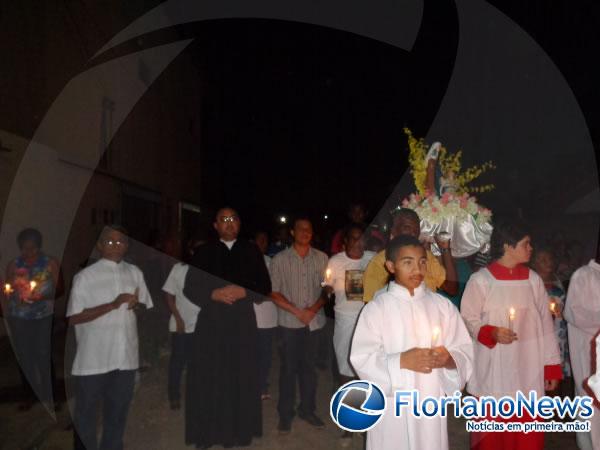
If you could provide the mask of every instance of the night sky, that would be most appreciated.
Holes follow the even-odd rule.
[[[331,228],[343,223],[347,204],[354,200],[366,202],[372,214],[377,213],[406,170],[406,140],[401,128],[407,124],[419,137],[425,135],[442,100],[452,73],[459,35],[457,14],[453,1],[426,2],[421,29],[411,52],[353,34],[311,25],[267,20],[222,20],[202,23],[180,29],[181,34],[197,38],[186,51],[193,54],[201,77],[210,88],[199,110],[203,130],[201,154],[204,169],[201,179],[203,206],[214,207],[229,203],[239,208],[249,228],[269,228],[278,214],[308,213],[318,218],[327,212]],[[553,8],[496,2],[498,7],[527,31],[544,49],[558,66],[572,88],[585,114],[595,142],[598,136],[597,90],[593,90],[593,74],[600,72],[590,60],[590,52],[599,41],[593,25],[599,9],[583,3],[567,9],[566,2],[553,4]],[[483,195],[484,202],[492,207],[502,199],[503,191]],[[492,174],[482,179],[482,183],[495,182]],[[546,192],[551,182],[539,189]],[[538,173],[541,183],[547,177]],[[168,70],[178,70],[176,63]],[[511,169],[503,167],[504,175]]]
[[[197,119],[201,125],[201,141],[198,150],[204,168],[198,178],[203,207],[209,209],[228,203],[239,209],[250,228],[271,227],[277,215],[303,212],[319,217],[327,212],[334,227],[343,222],[348,203],[357,200],[365,202],[373,214],[378,212],[406,170],[406,140],[401,127],[408,126],[419,136],[425,135],[435,116],[451,76],[459,37],[459,25],[454,1],[426,1],[422,23],[414,46],[410,52],[370,39],[344,32],[306,24],[257,19],[218,20],[179,26],[168,32],[196,39],[184,52],[193,55],[199,82],[207,86],[205,99],[197,106]],[[600,18],[600,6],[592,1],[569,2],[565,0],[554,2],[537,0],[528,2],[506,1],[490,2],[526,30],[543,48],[557,65],[571,87],[586,117],[593,141],[598,143],[600,135],[599,92],[595,85],[600,76],[600,69],[595,61],[600,39],[597,28]],[[123,24],[151,9],[153,2],[136,1],[123,8]],[[36,123],[8,127],[26,134],[34,131]],[[98,27],[100,45],[116,30]],[[3,123],[16,124],[5,105],[2,112]],[[38,119],[49,102],[31,98],[30,102],[38,102]],[[189,70],[175,60],[167,71]],[[492,207],[499,192],[483,200]],[[162,89],[159,78],[151,89]],[[147,46],[154,36],[146,36]],[[182,133],[189,124],[182,122]],[[90,44],[92,54],[98,49]]]
[[[426,9],[421,31],[412,52],[359,36],[326,28],[296,23],[259,20],[231,20],[206,23],[197,29],[208,38],[198,38],[190,49],[209,73],[214,88],[205,105],[203,160],[206,174],[202,180],[202,192],[209,203],[233,203],[256,226],[268,227],[274,214],[308,214],[319,217],[327,213],[333,223],[343,221],[348,202],[363,201],[375,214],[407,168],[403,126],[407,125],[418,133],[426,132],[442,98],[451,72],[456,46],[456,12],[451,2],[439,2],[435,10]],[[425,70],[432,63],[441,68],[435,75]]]

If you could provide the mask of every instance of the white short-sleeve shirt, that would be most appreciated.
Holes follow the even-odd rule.
[[[364,272],[371,259],[375,256],[375,252],[365,251],[361,259],[352,259],[348,257],[346,253],[343,251],[329,258],[328,267],[331,271],[331,277],[328,283],[334,288],[335,296],[335,312],[341,314],[358,315],[363,306],[364,290]]]
[[[72,370],[72,375],[90,375],[106,373],[115,370],[136,370],[139,366],[139,359],[137,325],[135,311],[129,310],[126,303],[118,308],[89,322],[75,325],[77,348]],[[137,287],[139,302],[149,308],[153,306],[142,272],[136,266],[123,261],[118,263],[104,259],[100,260],[84,269],[75,276],[67,309],[67,317],[73,316],[87,309],[111,302],[122,293],[134,294]]]
[[[185,333],[193,333],[196,325],[198,314],[201,308],[190,301],[183,293],[185,281],[189,266],[182,263],[176,263],[171,270],[168,277],[163,286],[162,290],[167,293],[175,296],[175,304],[184,322],[185,328]],[[172,314],[169,323],[169,332],[176,332],[176,323],[175,318]]]
[[[257,324],[257,328],[264,329],[277,327],[278,323],[278,313],[276,305],[270,299],[266,298],[262,303],[258,304],[254,303],[254,308],[256,316]],[[264,258],[266,266],[270,271],[271,258],[265,254]]]

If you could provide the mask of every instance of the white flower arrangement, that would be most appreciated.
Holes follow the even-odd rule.
[[[450,220],[461,221],[468,220],[471,216],[479,226],[486,224],[491,222],[492,212],[488,209],[477,204],[476,198],[466,193],[460,195],[446,193],[440,197],[433,195],[425,197],[412,193],[409,197],[404,199],[401,204],[402,208],[408,208],[413,210],[418,214],[421,219],[433,224],[439,224],[445,219]]]

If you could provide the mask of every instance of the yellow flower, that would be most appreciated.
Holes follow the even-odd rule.
[[[490,160],[480,165],[473,166],[461,172],[462,168],[461,162],[462,154],[462,150],[459,150],[455,153],[450,153],[445,147],[441,147],[438,158],[438,162],[441,172],[447,177],[451,171],[454,175],[455,182],[457,189],[457,194],[475,192],[479,193],[492,191],[495,186],[491,184],[475,187],[471,187],[470,183],[487,171],[497,168]],[[417,191],[420,195],[425,195],[426,191],[426,170],[425,157],[428,151],[428,147],[423,138],[418,139],[414,137],[410,129],[405,127],[404,131],[408,138],[409,154],[408,160],[411,167],[411,171]]]

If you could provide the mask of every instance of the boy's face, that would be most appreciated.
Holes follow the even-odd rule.
[[[423,282],[427,268],[427,263],[426,254],[424,248],[420,246],[405,246],[398,250],[395,261],[386,260],[385,265],[388,271],[393,274],[396,282],[405,287],[413,294],[415,289]]]

